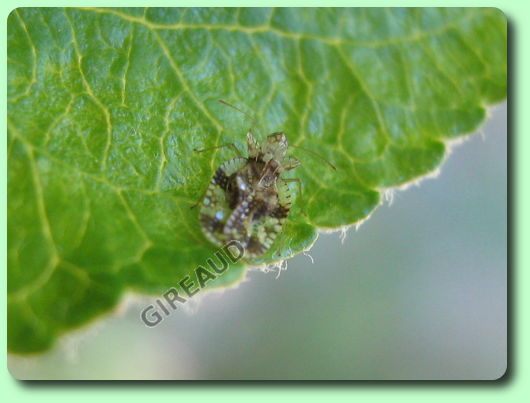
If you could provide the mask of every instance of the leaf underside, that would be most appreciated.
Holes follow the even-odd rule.
[[[50,347],[58,335],[114,308],[126,289],[142,293],[161,293],[205,263],[215,250],[200,232],[196,209],[189,208],[199,200],[217,166],[235,155],[230,147],[200,154],[192,150],[232,143],[245,152],[245,133],[253,122],[216,101],[223,97],[256,116],[260,124],[254,128],[260,139],[272,131],[284,131],[291,143],[319,153],[339,168],[335,172],[306,152],[292,151],[303,164],[287,176],[300,178],[304,190],[297,197],[285,228],[268,255],[250,263],[261,264],[289,257],[311,247],[320,228],[338,228],[362,221],[379,205],[382,191],[415,180],[438,168],[444,157],[447,142],[474,131],[486,116],[486,106],[502,100],[506,94],[506,18],[497,8],[411,9],[139,9],[90,9],[18,8],[8,16],[8,349],[20,353],[42,351]],[[209,285],[224,286],[241,280],[246,266],[238,263]]]

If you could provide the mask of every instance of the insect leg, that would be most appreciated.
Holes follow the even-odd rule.
[[[296,183],[298,187],[298,193],[301,198],[302,195],[302,184],[300,179],[298,178],[279,178],[285,183]],[[300,207],[300,210],[303,215],[306,215],[305,210],[304,212],[303,207]]]
[[[231,147],[236,153],[238,157],[243,157],[243,155],[234,143],[230,143],[222,145],[211,147],[203,149],[194,149],[195,152],[197,152],[201,153],[207,151],[211,151],[217,149],[219,149],[225,147]]]
[[[247,133],[247,145],[249,157],[257,159],[257,158],[259,154],[259,147],[257,142],[253,134],[252,129],[250,127]]]
[[[301,180],[298,178],[279,178],[286,183],[297,183],[299,194],[301,197],[302,193],[302,187]]]
[[[196,203],[194,203],[191,207],[190,205],[190,209],[193,209],[198,206],[203,199],[206,194],[206,193],[208,189],[206,189],[202,194],[200,198],[198,199]]]

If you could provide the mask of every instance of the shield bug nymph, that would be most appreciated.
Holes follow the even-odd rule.
[[[245,248],[245,258],[254,258],[262,255],[269,250],[284,225],[292,205],[289,182],[296,182],[301,190],[301,184],[299,178],[283,178],[282,174],[299,166],[300,162],[296,158],[287,155],[288,143],[286,135],[282,132],[276,132],[268,135],[262,144],[258,144],[250,128],[247,134],[247,148],[248,156],[244,157],[233,143],[195,151],[202,152],[228,146],[235,150],[237,157],[222,164],[215,172],[201,202],[199,215],[201,227],[206,237],[214,244],[220,246],[231,240],[236,240]],[[231,107],[248,116],[245,112],[221,99],[222,103]],[[318,156],[313,152],[297,147]],[[323,160],[334,169],[333,165]]]

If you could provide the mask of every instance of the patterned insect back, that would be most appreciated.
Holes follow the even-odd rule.
[[[296,158],[287,156],[288,140],[283,132],[272,133],[260,146],[256,141],[250,130],[247,137],[248,158],[235,158],[224,163],[217,169],[209,185],[201,204],[200,215],[200,223],[205,236],[214,244],[220,246],[231,240],[237,240],[245,249],[245,257],[252,258],[260,256],[267,252],[282,229],[291,208],[291,194],[286,180],[281,177],[284,172],[296,168],[300,163]]]

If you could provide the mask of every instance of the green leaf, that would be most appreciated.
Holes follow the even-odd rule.
[[[411,182],[438,168],[444,158],[448,142],[475,130],[486,117],[486,105],[501,101],[506,95],[506,18],[499,10],[490,8],[410,9],[88,9],[18,8],[11,13],[8,22],[8,349],[13,352],[45,351],[61,333],[84,324],[116,306],[125,291],[160,294],[205,263],[215,250],[202,236],[196,210],[190,208],[202,195],[217,165],[235,156],[230,149],[198,154],[192,150],[233,142],[244,151],[246,131],[252,123],[242,115],[216,101],[222,97],[257,116],[261,138],[273,131],[285,130],[290,142],[319,153],[339,168],[335,172],[308,153],[293,151],[303,165],[292,172],[304,185],[282,234],[269,255],[251,263],[267,263],[305,251],[315,242],[319,228],[337,228],[354,224],[366,218],[381,203],[381,191]],[[236,264],[209,286],[224,286],[239,281],[244,274],[244,264]]]

